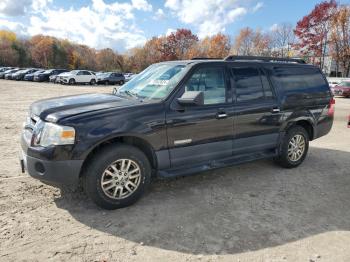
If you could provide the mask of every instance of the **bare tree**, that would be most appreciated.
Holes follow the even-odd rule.
[[[293,25],[288,23],[282,23],[284,24],[277,25],[272,29],[271,33],[271,37],[273,52],[274,55],[280,57],[289,57],[290,55],[290,51],[295,42],[296,37],[295,39],[294,29]]]

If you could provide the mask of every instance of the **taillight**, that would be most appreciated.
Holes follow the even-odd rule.
[[[328,114],[328,116],[334,116],[335,108],[335,101],[334,97],[332,97],[329,103]]]

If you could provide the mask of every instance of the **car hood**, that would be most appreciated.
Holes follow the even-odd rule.
[[[50,73],[40,73],[36,75],[40,77],[41,76],[47,76],[52,74]]]
[[[57,75],[59,76],[68,76],[72,74],[69,72],[64,72],[66,73],[61,73]]]
[[[105,79],[109,78],[109,76],[95,76],[99,79]]]
[[[60,74],[60,76],[66,77],[69,76],[67,77],[71,76],[75,76],[76,75],[69,73],[65,73],[67,74]]]
[[[41,100],[33,103],[30,107],[30,114],[33,115],[38,116],[42,119],[51,122],[56,122],[64,118],[84,113],[106,109],[132,106],[136,104],[140,104],[141,102],[137,100],[133,100],[120,97],[115,95],[109,94],[85,94],[83,95],[68,96]]]

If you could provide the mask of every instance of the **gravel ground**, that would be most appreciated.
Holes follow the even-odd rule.
[[[112,87],[66,86],[0,80],[0,261],[194,261],[350,261],[350,129],[346,128],[346,120],[350,110],[350,99],[337,98],[335,124],[329,135],[311,143],[309,155],[303,165],[293,170],[283,169],[266,160],[204,173],[189,177],[155,182],[143,199],[133,206],[115,211],[106,211],[98,208],[81,193],[64,193],[20,173],[18,160],[20,131],[30,103],[38,99],[86,92],[111,92]]]

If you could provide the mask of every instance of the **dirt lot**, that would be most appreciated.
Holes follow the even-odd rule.
[[[21,174],[18,162],[19,140],[22,125],[31,102],[43,98],[86,92],[110,92],[113,87],[63,86],[48,84],[38,84],[0,80],[0,256],[0,261],[144,261],[323,261],[350,261],[350,129],[346,129],[346,118],[350,111],[350,99],[337,98],[335,126],[329,135],[311,143],[309,155],[304,164],[296,170],[286,170],[276,166],[269,160],[255,162],[189,177],[166,181],[156,181],[144,198],[132,207],[114,211],[105,211],[98,208],[80,193],[68,193],[61,195],[60,191]]]

